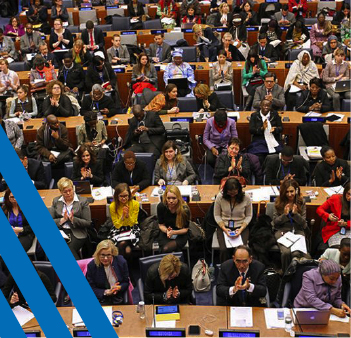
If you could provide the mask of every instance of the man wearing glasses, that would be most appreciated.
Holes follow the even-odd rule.
[[[139,191],[141,191],[151,185],[150,174],[146,166],[145,162],[137,159],[133,151],[126,151],[124,154],[123,160],[118,162],[115,166],[112,175],[112,188],[116,187],[120,183],[125,183],[129,185],[132,195]]]
[[[306,185],[307,175],[308,170],[309,172],[309,166],[308,162],[304,160],[302,156],[298,155],[294,155],[294,151],[292,147],[288,146],[284,146],[280,154],[268,155],[264,163],[265,185],[281,185],[285,180],[292,179],[296,180],[300,186]]]
[[[256,89],[252,106],[254,110],[259,110],[261,102],[265,99],[270,101],[272,104],[272,109],[277,111],[278,110],[283,110],[285,105],[284,89],[276,83],[276,76],[273,72],[268,72],[264,77],[264,84],[260,86]]]
[[[266,283],[264,273],[265,266],[260,262],[252,259],[252,253],[250,248],[244,245],[240,245],[234,249],[233,258],[222,263],[217,284],[217,305],[244,306],[262,306],[260,299],[266,296]]]

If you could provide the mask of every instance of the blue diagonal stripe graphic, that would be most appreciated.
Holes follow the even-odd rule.
[[[3,212],[0,210],[1,237],[0,235],[0,252],[13,277],[41,326],[47,337],[54,337],[55,333],[62,337],[71,337],[71,336],[65,324],[57,310],[55,305],[49,296],[45,288],[23,248]],[[4,326],[8,331],[8,337],[13,337],[12,328],[7,321]],[[55,321],[55,325],[51,324]]]
[[[60,234],[51,216],[31,181],[7,137],[2,128],[0,128],[0,142],[1,146],[0,151],[0,170],[25,215],[44,250],[65,288],[72,299],[78,311],[92,336],[96,338],[101,338],[118,337],[113,327],[110,323],[101,306],[90,287],[64,240]],[[45,317],[46,310],[44,304],[40,310]],[[13,269],[22,270],[18,263]],[[47,321],[54,327],[52,320]],[[38,322],[41,326],[45,323]],[[52,338],[48,334],[47,337]]]
[[[26,337],[23,331],[5,298],[2,292],[0,290],[0,299],[1,319],[2,323],[0,326],[0,337],[7,338],[14,338],[12,337],[21,338],[26,338]],[[11,328],[10,333],[8,329],[8,328]],[[6,323],[6,325],[3,324]]]

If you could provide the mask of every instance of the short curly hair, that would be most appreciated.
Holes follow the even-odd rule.
[[[52,94],[52,90],[54,85],[59,85],[61,89],[61,94],[65,93],[64,92],[64,85],[62,84],[63,83],[57,80],[55,80],[50,82],[49,82],[46,87],[46,90],[47,94],[51,96]]]

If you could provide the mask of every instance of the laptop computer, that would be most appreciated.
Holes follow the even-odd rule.
[[[91,189],[90,181],[73,181],[73,183],[75,187],[75,193],[78,194],[87,194],[91,195],[92,192]]]
[[[295,320],[294,319],[295,324],[304,325],[327,325],[329,321],[330,314],[330,310],[306,310],[302,311],[297,309],[296,308],[295,313],[296,318],[294,318]]]
[[[350,80],[343,80],[336,82],[335,91],[337,93],[341,92],[345,92],[350,91]]]
[[[168,80],[168,83],[172,83],[176,85],[178,89],[182,88],[183,89],[187,89],[188,87],[188,79],[186,78],[173,78]]]

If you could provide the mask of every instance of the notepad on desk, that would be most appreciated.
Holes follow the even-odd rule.
[[[252,308],[250,307],[231,307],[230,310],[230,326],[233,327],[253,327],[253,321]]]

